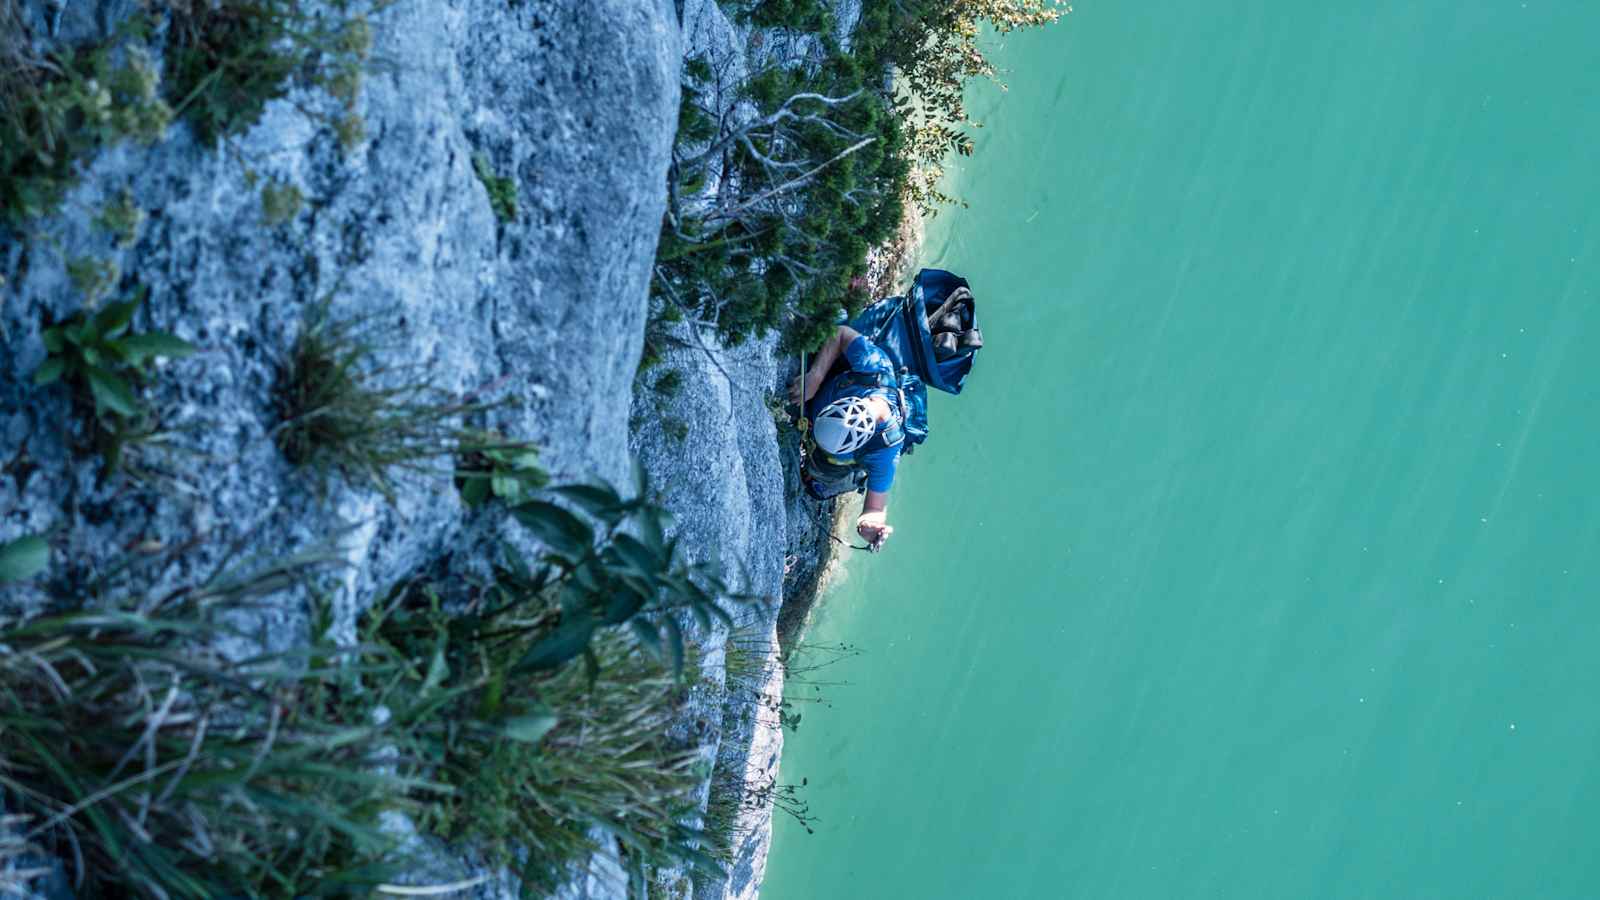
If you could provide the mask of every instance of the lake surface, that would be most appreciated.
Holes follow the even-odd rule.
[[[783,782],[806,782],[817,834],[780,820],[763,898],[1600,898],[1600,565],[1596,564],[1600,478],[1600,231],[1600,4],[1421,0],[1366,5],[1270,0],[1175,4],[1085,1],[1054,29],[1007,38],[996,55],[1011,89],[974,92],[985,127],[954,183],[971,208],[946,210],[932,223],[923,261],[970,277],[988,345],[963,396],[933,395],[929,444],[902,465],[890,512],[899,532],[881,557],[856,554],[811,636],[818,644],[845,641],[866,651],[814,676],[831,682],[785,750]]]

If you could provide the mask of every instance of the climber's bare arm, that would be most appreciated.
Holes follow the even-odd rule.
[[[789,401],[798,405],[811,399],[819,389],[833,365],[859,333],[847,325],[841,325],[833,337],[818,350],[803,379],[803,395],[801,390],[802,381],[799,377],[789,386]]]
[[[857,522],[857,532],[865,540],[874,545],[880,544],[893,532],[893,528],[886,523],[888,493],[868,490],[863,505],[863,511]]]

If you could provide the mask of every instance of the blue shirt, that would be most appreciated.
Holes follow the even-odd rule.
[[[866,470],[868,490],[876,492],[887,492],[892,486],[903,441],[895,445],[868,451],[858,451],[852,455],[854,462]],[[894,383],[896,370],[891,360],[884,351],[863,335],[856,338],[846,347],[845,358],[852,371],[870,375],[885,375],[889,383]],[[824,383],[808,404],[807,415],[813,420],[823,408],[842,397],[854,395],[883,397],[893,411],[899,408],[892,388],[872,388],[864,391],[842,384],[843,379],[835,378]],[[888,422],[879,422],[878,428],[879,433],[887,426]]]

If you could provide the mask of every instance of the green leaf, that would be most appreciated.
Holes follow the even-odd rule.
[[[624,501],[611,486],[600,482],[567,485],[555,488],[550,491],[572,502],[598,518],[607,519],[624,505]]]
[[[554,504],[543,501],[531,501],[512,508],[513,516],[552,550],[573,560],[581,559],[592,547],[595,538],[592,529],[574,514]]]
[[[126,383],[122,378],[108,371],[95,366],[88,366],[85,372],[96,403],[97,413],[108,409],[120,415],[131,417],[138,415],[140,410],[139,403]]]
[[[464,504],[469,507],[475,507],[481,505],[489,499],[490,495],[489,481],[476,472],[463,477],[459,492]]]
[[[662,622],[667,635],[667,646],[675,673],[681,673],[684,667],[685,657],[685,643],[681,629],[673,615],[669,613],[663,617]]]
[[[667,557],[671,555],[667,550],[663,524],[664,513],[653,507],[646,507],[638,517],[640,538],[646,546],[659,556]]]
[[[522,482],[514,473],[496,471],[490,477],[490,484],[494,495],[512,502],[520,501],[526,492]]]
[[[546,709],[539,710],[503,720],[501,727],[502,733],[510,739],[529,744],[538,744],[559,722],[559,717]]]
[[[548,671],[556,668],[584,653],[596,628],[594,620],[586,616],[570,618],[563,622],[553,631],[536,642],[514,667],[514,671]]]
[[[43,386],[51,384],[58,380],[65,370],[65,360],[59,357],[52,357],[36,369],[33,375],[33,383],[37,386]]]
[[[612,546],[620,557],[629,565],[641,573],[651,577],[667,569],[667,561],[636,538],[626,534],[619,534],[614,538]]]
[[[618,625],[629,620],[642,609],[648,597],[635,591],[615,591],[606,606],[604,624],[613,625]]]
[[[64,346],[61,329],[58,327],[52,327],[44,330],[41,336],[46,350],[52,355],[59,354]]]
[[[42,537],[31,535],[10,542],[0,547],[0,582],[14,582],[31,578],[45,569],[49,560],[49,545]]]
[[[648,472],[643,463],[640,459],[636,458],[633,461],[633,476],[636,499],[643,500],[649,497],[649,481]]]
[[[445,682],[449,675],[449,665],[446,657],[444,636],[441,635],[436,642],[436,646],[420,693],[425,696],[442,686]]]
[[[112,337],[128,326],[136,309],[143,298],[141,294],[127,301],[109,304],[93,317],[93,328],[101,337]]]
[[[674,848],[675,853],[703,873],[712,877],[726,877],[726,871],[721,862],[703,851],[684,846]]]
[[[654,624],[645,618],[635,618],[629,623],[639,643],[658,658],[663,656],[663,647],[660,632]]]
[[[121,340],[119,344],[131,363],[136,365],[154,357],[182,358],[193,354],[197,350],[194,346],[174,335],[159,332],[146,333],[131,335]]]

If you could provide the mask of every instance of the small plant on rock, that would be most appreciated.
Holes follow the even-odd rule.
[[[518,627],[531,642],[514,669],[521,671],[549,671],[581,656],[594,668],[589,646],[596,635],[611,626],[629,625],[642,645],[671,659],[675,669],[682,669],[685,648],[675,614],[688,613],[707,631],[715,619],[732,628],[732,619],[720,604],[725,599],[744,606],[760,602],[762,598],[733,591],[716,563],[688,563],[674,541],[665,539],[666,511],[648,501],[648,492],[641,470],[636,497],[625,501],[612,486],[602,483],[567,485],[551,491],[573,508],[538,499],[512,508],[512,515],[542,541],[546,548],[545,565],[530,579],[529,592],[558,589],[562,598],[559,613]]]
[[[98,438],[109,439],[104,445],[108,469],[115,468],[122,438],[129,434],[131,425],[146,413],[134,390],[147,363],[158,357],[180,358],[194,353],[193,346],[171,334],[160,332],[130,333],[133,315],[146,293],[142,286],[130,300],[110,304],[92,315],[83,310],[61,324],[44,329],[42,336],[49,357],[33,374],[34,384],[43,387],[61,381],[73,390],[74,396],[92,403]]]
[[[540,463],[537,448],[529,444],[508,442],[496,434],[482,435],[480,447],[465,452],[454,478],[464,504],[470,507],[480,506],[494,499],[513,505],[529,500],[533,492],[545,486],[550,479]]]
[[[485,155],[478,153],[473,156],[473,167],[475,173],[485,188],[493,211],[500,222],[507,223],[514,221],[517,215],[517,186],[513,178],[497,175]]]
[[[159,74],[144,53],[132,49],[115,56],[109,48],[88,48],[48,60],[34,58],[27,54],[8,2],[0,5],[0,49],[0,222],[17,225],[33,217],[53,213],[76,178],[78,162],[101,148],[130,137],[151,144],[163,138],[174,113],[159,96]]]
[[[290,222],[299,212],[303,204],[303,195],[297,187],[291,184],[274,181],[263,186],[260,193],[263,223],[269,227],[276,227]]]
[[[146,216],[144,211],[134,201],[130,192],[123,190],[104,205],[95,219],[95,224],[113,235],[119,248],[126,248],[133,245]]]

